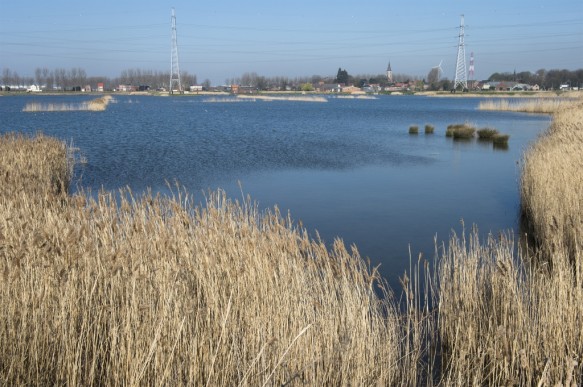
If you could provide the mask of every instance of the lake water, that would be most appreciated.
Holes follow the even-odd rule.
[[[447,240],[452,230],[461,231],[460,220],[464,220],[466,228],[476,223],[482,234],[504,230],[517,231],[519,222],[519,163],[525,149],[550,123],[549,116],[514,113],[477,111],[479,98],[437,98],[414,96],[380,96],[376,99],[354,99],[327,97],[328,102],[254,101],[232,102],[233,98],[118,96],[105,112],[22,113],[27,102],[76,102],[93,98],[89,96],[28,96],[0,97],[0,132],[16,131],[30,133],[41,132],[74,143],[89,162],[77,168],[77,187],[113,190],[127,186],[140,193],[149,187],[155,192],[167,192],[166,181],[177,181],[202,201],[202,191],[221,187],[233,198],[241,198],[240,187],[264,208],[276,205],[312,231],[316,230],[327,243],[340,236],[347,244],[356,244],[362,256],[370,258],[372,265],[381,264],[380,271],[393,286],[409,265],[409,248],[415,258],[420,253],[433,257],[435,236],[439,242]],[[490,143],[452,141],[444,136],[446,125],[465,122],[495,128],[511,136],[508,150],[495,150]],[[434,135],[422,134],[426,122],[435,126]],[[419,124],[420,135],[408,135],[408,127]]]

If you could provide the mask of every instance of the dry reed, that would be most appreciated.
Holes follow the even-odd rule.
[[[580,321],[583,314],[583,289],[564,252],[556,252],[554,258],[556,263],[551,272],[547,268],[528,264],[529,260],[526,252],[522,251],[516,256],[514,243],[511,237],[502,234],[497,240],[491,235],[484,244],[479,241],[477,231],[472,231],[469,236],[453,237],[437,264],[436,281],[438,285],[439,307],[437,328],[441,342],[441,385],[521,385],[577,385],[582,382],[583,326]]]
[[[480,110],[513,111],[514,112],[540,113],[553,113],[557,111],[562,107],[572,102],[567,98],[560,98],[556,97],[554,98],[533,98],[512,100],[506,99],[490,99],[480,102],[478,106],[479,111]]]
[[[237,98],[242,99],[246,99],[266,101],[281,101],[304,102],[317,102],[324,103],[329,102],[327,98],[320,96],[287,96],[265,95],[246,95],[242,94],[237,96]]]
[[[105,111],[108,105],[112,100],[111,95],[107,95],[90,101],[78,103],[43,103],[33,102],[27,103],[23,109],[23,112],[55,112],[78,111]]]
[[[531,230],[539,245],[544,246],[552,256],[552,251],[566,249],[573,260],[578,257],[583,248],[583,151],[583,98],[565,106],[554,115],[553,122],[547,132],[525,154],[521,186],[522,209],[528,219]],[[583,262],[577,262],[577,266],[583,276]],[[552,244],[546,243],[553,240]]]
[[[296,384],[319,385],[412,385],[424,371],[420,313],[412,312],[407,324],[403,323],[389,294],[380,299],[376,293],[384,287],[375,270],[369,270],[354,248],[350,252],[339,239],[329,249],[276,211],[260,212],[248,199],[240,203],[231,201],[221,192],[209,193],[204,207],[193,206],[193,198],[179,190],[172,198],[148,195],[136,199],[131,192],[100,193],[95,200],[82,194],[67,197],[62,188],[69,172],[64,145],[42,136],[29,140],[7,135],[1,139],[0,244],[0,301],[0,384],[5,385],[137,385],[273,385]]]
[[[416,125],[411,125],[409,128],[409,134],[418,134],[419,132],[419,127]]]
[[[495,129],[491,128],[482,128],[478,130],[477,131],[478,139],[480,140],[489,141],[493,139],[498,133],[499,132]]]

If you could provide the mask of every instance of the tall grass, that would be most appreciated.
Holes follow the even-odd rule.
[[[477,130],[478,139],[481,140],[485,141],[489,141],[493,139],[497,134],[498,136],[498,132],[496,129],[490,128],[484,128]]]
[[[33,102],[27,103],[23,109],[23,112],[53,112],[76,111],[105,111],[108,105],[113,100],[109,94],[86,102],[76,103],[43,103]]]
[[[421,312],[412,312],[407,324],[401,321],[391,295],[377,297],[385,288],[376,271],[367,266],[354,248],[348,250],[338,239],[330,249],[276,211],[261,212],[248,200],[238,203],[226,198],[224,192],[209,193],[204,208],[193,205],[193,198],[180,190],[172,197],[134,196],[128,190],[119,194],[103,192],[95,200],[82,194],[68,197],[61,187],[68,177],[65,147],[59,142],[42,136],[31,140],[8,136],[2,138],[0,217],[0,301],[0,384],[5,385],[92,385],[136,384],[155,385],[272,385],[296,384],[319,385],[411,385],[422,372],[423,344],[420,329]]]
[[[552,257],[552,251],[566,249],[573,260],[577,261],[583,248],[583,132],[583,98],[565,106],[554,115],[553,122],[546,134],[539,139],[525,155],[521,183],[521,198],[523,212],[527,216],[532,233],[540,245],[546,249]],[[583,275],[583,262],[578,261],[576,265],[579,275]],[[553,244],[547,243],[551,239]]]
[[[438,283],[439,307],[437,330],[441,343],[441,356],[442,362],[441,381],[442,385],[559,385],[578,385],[582,380],[583,328],[581,324],[583,313],[583,288],[563,251],[557,251],[553,257],[556,263],[551,271],[548,267],[529,264],[531,258],[525,250],[515,254],[516,249],[512,237],[503,234],[496,238],[490,235],[484,243],[479,240],[478,233],[474,230],[467,236],[453,237],[437,263],[436,279]]]
[[[507,99],[490,99],[480,102],[478,106],[478,110],[486,110],[509,111],[535,113],[553,113],[557,111],[562,107],[571,103],[570,99],[564,98],[530,98],[526,99],[511,100]]]
[[[322,96],[287,96],[265,95],[247,95],[241,94],[236,96],[239,99],[253,100],[270,101],[282,101],[305,102],[317,102],[324,103],[328,102],[328,99]]]
[[[451,137],[455,139],[462,140],[473,139],[476,129],[472,125],[466,124],[450,124],[446,129],[446,137]]]

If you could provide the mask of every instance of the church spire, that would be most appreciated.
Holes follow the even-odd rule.
[[[392,83],[393,81],[393,75],[391,67],[390,61],[389,61],[386,74],[387,75],[387,79],[389,83]]]

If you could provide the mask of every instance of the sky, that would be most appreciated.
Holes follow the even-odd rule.
[[[493,72],[534,71],[542,69],[583,69],[583,0],[523,1],[413,0],[409,1],[373,0],[350,1],[340,0],[250,1],[218,0],[212,1],[120,0],[82,1],[0,0],[0,69],[8,68],[22,76],[33,76],[36,68],[84,68],[88,76],[116,77],[125,69],[170,71],[171,45],[171,10],[175,7],[180,70],[196,74],[199,82],[208,79],[217,86],[248,71],[267,76],[335,76],[339,67],[351,74],[383,74],[389,61],[394,73],[425,77],[431,69],[441,63],[444,77],[454,79],[461,18],[464,14],[466,63],[469,68],[470,54],[474,53],[475,79],[487,79]]]

